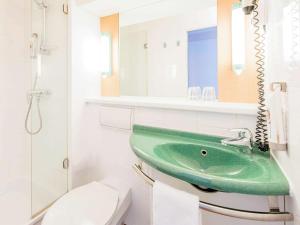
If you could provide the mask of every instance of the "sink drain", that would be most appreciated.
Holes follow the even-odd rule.
[[[206,157],[208,153],[207,150],[201,150],[201,155],[205,157]]]

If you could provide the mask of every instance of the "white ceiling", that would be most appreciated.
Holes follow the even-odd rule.
[[[104,16],[119,12],[125,11],[134,8],[161,1],[163,0],[77,0],[77,3],[80,4],[89,11],[99,16]]]
[[[203,8],[207,8],[212,6],[216,6],[216,0],[77,0],[77,3],[82,5],[85,9],[99,16],[104,16],[109,15],[115,13],[119,13],[126,12],[132,10],[136,12],[138,8],[140,13],[144,10],[148,16],[153,12],[155,13],[160,12],[158,13],[171,15],[179,10],[183,11],[186,7],[189,9],[197,7],[197,9]],[[148,7],[152,8],[150,11]]]
[[[208,12],[214,13],[212,14],[216,16],[216,4],[214,0],[203,0],[201,1],[197,0],[164,0],[159,2],[153,3],[146,6],[132,9],[125,11],[120,14],[120,25],[121,27],[130,25],[137,24],[164,18],[169,17],[181,15],[190,15],[197,11],[197,13],[209,10],[212,10]]]

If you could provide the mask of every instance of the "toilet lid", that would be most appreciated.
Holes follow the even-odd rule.
[[[117,208],[118,204],[118,192],[115,190],[101,183],[94,182],[79,188],[73,190],[64,196],[53,205],[48,211],[44,218],[42,225],[107,225],[111,220]]]

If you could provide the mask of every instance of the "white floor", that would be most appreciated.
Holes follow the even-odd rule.
[[[38,185],[34,184],[32,189],[30,181],[24,179],[20,179],[8,183],[8,184],[3,187],[0,186],[0,225],[40,225],[35,221],[39,221],[42,216],[42,214],[32,220],[31,218],[32,211],[33,207],[37,212],[39,212],[46,207],[49,202],[53,201],[54,197],[45,189]],[[34,190],[34,200],[32,203],[32,196],[31,191]]]
[[[11,183],[6,187],[0,191],[0,213],[1,211],[0,224],[3,225],[20,225],[24,224],[30,220],[31,214],[30,187],[26,181],[20,180]]]

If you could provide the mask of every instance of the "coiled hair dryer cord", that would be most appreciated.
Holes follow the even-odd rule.
[[[255,136],[256,142],[260,150],[265,152],[269,150],[268,134],[267,121],[267,113],[265,101],[265,84],[264,86],[265,71],[265,27],[261,28],[260,24],[258,8],[258,4],[257,0],[252,3],[254,4],[253,19],[254,26],[255,32],[254,30],[255,40],[254,38],[255,44],[255,48],[256,52],[255,56],[257,60],[256,59],[257,70],[256,68],[257,73],[258,87],[258,112],[256,130]]]

